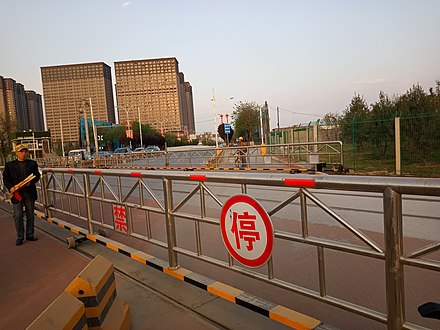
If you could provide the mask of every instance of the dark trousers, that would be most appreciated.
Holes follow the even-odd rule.
[[[23,208],[24,206],[26,217],[26,238],[34,236],[34,217],[35,201],[30,197],[26,194],[22,194],[22,200],[15,204],[13,204],[13,218],[15,222],[16,231],[17,235],[17,239],[24,240],[24,223],[23,214],[24,216]]]

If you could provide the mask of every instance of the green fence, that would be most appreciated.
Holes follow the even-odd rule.
[[[395,118],[364,121],[353,121],[352,126],[352,138],[350,142],[346,141],[344,149],[345,154],[344,165],[349,168],[355,173],[372,173],[390,175],[396,174],[396,135]],[[400,145],[401,175],[436,177],[440,177],[440,114],[414,117],[400,117]]]

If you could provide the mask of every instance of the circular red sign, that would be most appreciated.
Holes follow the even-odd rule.
[[[227,249],[234,259],[246,266],[251,267],[259,267],[266,263],[272,253],[274,238],[274,232],[272,223],[267,213],[261,205],[254,199],[247,195],[235,195],[226,201],[222,209],[220,220],[220,226],[223,241]]]

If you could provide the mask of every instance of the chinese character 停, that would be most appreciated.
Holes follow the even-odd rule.
[[[247,211],[240,215],[236,212],[233,212],[233,219],[231,231],[235,234],[236,245],[237,249],[241,249],[240,238],[248,243],[246,247],[248,251],[252,251],[254,247],[253,244],[256,241],[260,240],[260,233],[256,229],[256,215],[250,215]]]

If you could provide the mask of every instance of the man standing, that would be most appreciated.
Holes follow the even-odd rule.
[[[239,157],[240,165],[240,167],[246,167],[247,165],[247,147],[246,147],[244,142],[243,137],[239,137],[238,140],[238,147],[239,147],[236,152],[237,156],[237,161]],[[236,164],[237,162],[236,160]]]
[[[17,159],[6,163],[3,174],[3,180],[4,184],[9,190],[11,194],[14,194],[11,199],[13,206],[13,216],[17,234],[16,245],[18,246],[23,244],[24,238],[24,229],[23,208],[24,206],[26,217],[26,240],[31,241],[36,241],[37,239],[34,234],[34,216],[35,202],[37,198],[36,182],[38,182],[40,178],[40,174],[38,170],[38,166],[36,162],[32,160],[26,159],[29,151],[27,145],[23,144],[19,144],[15,148]],[[15,186],[32,174],[35,176],[32,180],[19,188]]]

